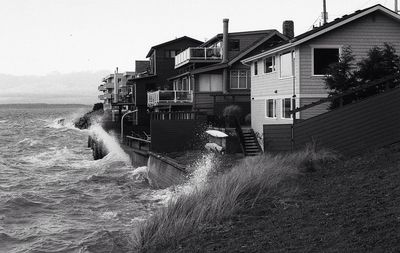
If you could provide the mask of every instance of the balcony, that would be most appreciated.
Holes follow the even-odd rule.
[[[107,83],[103,86],[105,86],[105,88],[109,89],[113,89],[114,88],[114,84],[112,83]]]
[[[104,85],[103,84],[99,86],[98,85],[98,90],[101,91],[105,91],[106,89]]]
[[[185,105],[189,104],[193,102],[193,95],[192,91],[185,91],[163,90],[157,90],[159,91],[152,92],[148,92],[147,95],[147,103],[148,107],[152,107],[162,105],[176,105],[180,104]]]
[[[100,95],[97,97],[101,100],[112,99],[112,94],[108,93]]]
[[[189,48],[188,48],[182,52],[175,56],[175,68],[178,68],[190,62],[216,63],[221,62],[222,58],[221,48],[217,47],[213,48],[191,47]]]

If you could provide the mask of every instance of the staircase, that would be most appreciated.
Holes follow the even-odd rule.
[[[262,151],[255,135],[253,129],[249,128],[244,128],[242,129],[243,137],[243,146],[245,154],[245,156],[254,156],[259,155],[263,152]]]

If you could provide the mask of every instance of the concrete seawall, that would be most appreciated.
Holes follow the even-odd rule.
[[[184,165],[180,164],[171,158],[162,155],[147,151],[134,149],[125,145],[121,144],[121,148],[129,155],[132,166],[136,168],[136,167],[147,166],[148,174],[148,178],[152,187],[159,188],[166,188],[172,185],[176,185],[184,182],[187,177],[186,167]],[[88,138],[88,145],[92,150],[94,159],[97,160],[101,159],[107,155],[107,152],[103,143],[90,136]]]

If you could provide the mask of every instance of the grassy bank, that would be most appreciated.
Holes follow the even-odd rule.
[[[138,251],[149,252],[159,252],[183,250],[182,242],[196,235],[200,235],[216,224],[222,224],[244,210],[252,209],[267,198],[282,195],[293,194],[296,185],[295,180],[298,176],[306,172],[311,171],[325,162],[333,160],[335,156],[331,153],[322,151],[316,152],[311,148],[294,154],[273,156],[266,155],[245,160],[226,173],[216,176],[204,187],[195,189],[189,194],[182,195],[171,201],[166,207],[161,209],[147,221],[141,224],[134,237],[133,248]],[[188,252],[195,250],[189,247]]]

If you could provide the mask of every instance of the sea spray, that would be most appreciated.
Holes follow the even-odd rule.
[[[89,131],[90,135],[96,140],[102,142],[104,145],[104,147],[108,153],[108,155],[103,159],[108,160],[119,160],[125,162],[126,166],[130,165],[130,159],[129,155],[127,155],[121,147],[116,137],[109,134],[98,124],[97,124],[90,126]]]
[[[211,152],[203,155],[192,164],[188,166],[189,175],[187,181],[181,185],[175,185],[165,189],[159,190],[154,195],[154,199],[160,201],[165,205],[170,201],[175,199],[181,195],[186,194],[190,194],[196,190],[200,190],[204,188],[207,184],[210,176],[215,169],[219,162],[217,158],[215,153]]]

